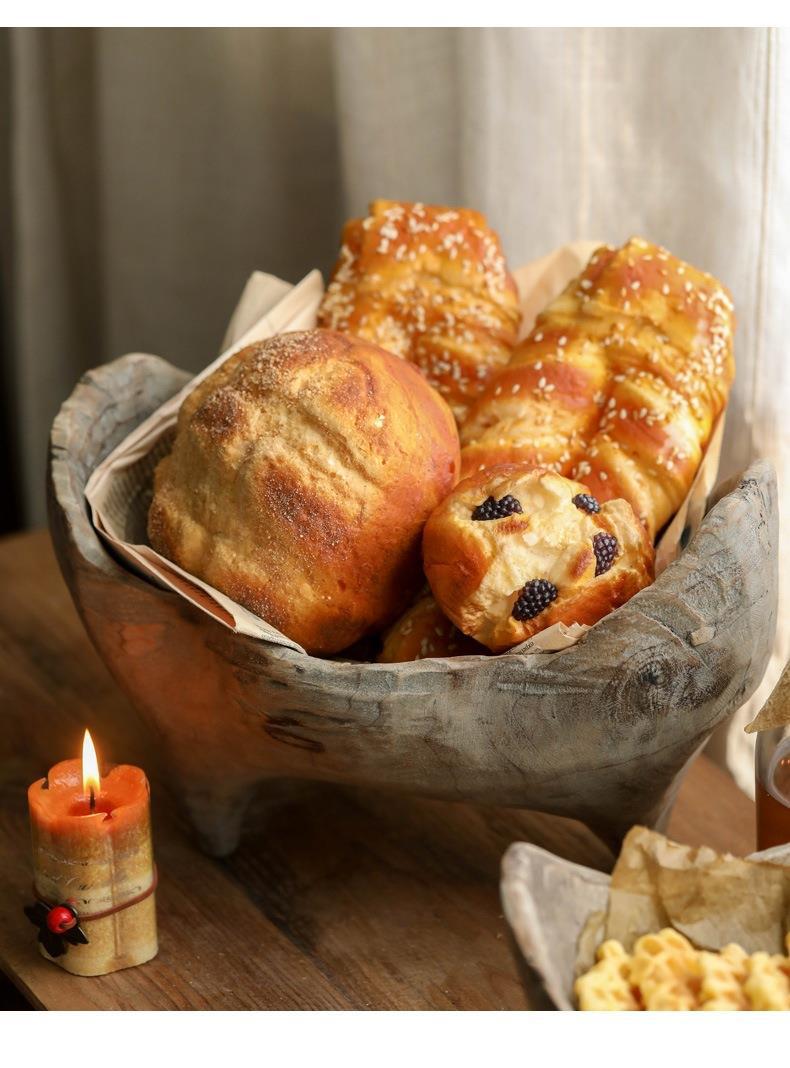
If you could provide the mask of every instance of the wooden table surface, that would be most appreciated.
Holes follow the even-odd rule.
[[[209,860],[194,847],[175,805],[157,755],[157,741],[138,719],[88,642],[56,565],[45,531],[0,541],[0,803],[0,968],[32,1007],[52,1009],[521,1009],[529,1007],[519,980],[498,895],[499,863],[504,850],[513,840],[528,840],[582,864],[609,870],[613,860],[608,850],[578,823],[537,814],[422,800],[376,792],[307,785],[285,795],[274,807],[253,809],[240,849],[226,861]],[[37,955],[35,931],[22,914],[31,882],[25,787],[59,760],[79,753],[83,727],[90,726],[105,763],[127,762],[144,766],[152,781],[155,846],[160,873],[158,900],[160,953],[151,963],[101,978],[71,977]],[[754,850],[753,806],[725,774],[703,756],[690,768],[669,826],[672,837],[744,854]],[[9,985],[4,1007],[19,1007]]]

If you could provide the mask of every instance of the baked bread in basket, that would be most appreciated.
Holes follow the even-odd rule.
[[[173,449],[157,467],[148,527],[152,546],[187,571],[210,583],[313,652],[327,654],[344,649],[372,630],[380,629],[400,613],[424,582],[420,564],[420,537],[426,517],[457,481],[460,448],[454,420],[446,404],[412,365],[369,343],[326,330],[286,333],[240,350],[197,386],[182,403]]]
[[[499,239],[480,213],[466,209],[382,200],[372,202],[368,218],[349,220],[344,229],[339,257],[318,314],[318,324],[365,338],[416,364],[449,403],[459,420],[493,374],[509,362],[516,341],[520,317],[515,283],[507,268]]]
[[[678,508],[690,488],[716,420],[725,405],[735,372],[732,348],[735,322],[731,296],[718,280],[646,241],[635,237],[618,249],[603,246],[594,253],[586,267],[540,315],[504,371],[490,380],[461,425],[463,475],[506,462],[524,462],[549,468],[582,482],[601,501],[622,497],[630,503],[653,539]]]
[[[440,607],[461,631],[496,652],[504,651],[556,622],[594,624],[653,580],[654,550],[645,530],[626,501],[616,500],[599,505],[583,485],[546,470],[512,463],[485,470],[462,481],[431,514],[423,535],[424,569]]]

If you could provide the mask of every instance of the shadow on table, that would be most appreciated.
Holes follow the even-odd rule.
[[[0,972],[0,1011],[9,1011],[30,1010],[32,1007],[24,998],[17,988]]]

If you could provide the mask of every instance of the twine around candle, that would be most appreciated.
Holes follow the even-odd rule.
[[[98,920],[115,914],[143,901],[153,894],[158,884],[158,868],[154,863],[152,881],[149,887],[139,894],[121,903],[104,910],[90,914],[83,913],[76,909],[76,905],[71,898],[68,903],[74,905],[80,923]],[[60,902],[53,903],[39,893],[34,882],[33,887],[33,893],[36,900],[48,908],[56,907]]]

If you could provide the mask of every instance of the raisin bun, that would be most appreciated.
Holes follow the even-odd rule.
[[[521,464],[497,466],[467,478],[437,507],[426,525],[423,540],[424,570],[440,607],[461,631],[499,653],[557,622],[593,624],[653,580],[654,552],[645,530],[628,503],[620,499],[599,504],[581,484],[550,471]]]
[[[428,658],[488,654],[488,650],[461,632],[445,615],[431,594],[427,593],[421,596],[392,626],[384,636],[382,648],[376,662],[385,663],[407,662]]]
[[[424,582],[420,565],[420,535],[427,516],[457,482],[460,444],[451,411],[414,366],[372,344],[324,329],[280,335],[240,350],[194,389],[181,405],[173,450],[157,467],[148,527],[151,544],[159,552],[257,614],[312,653],[332,654],[397,618]]]

